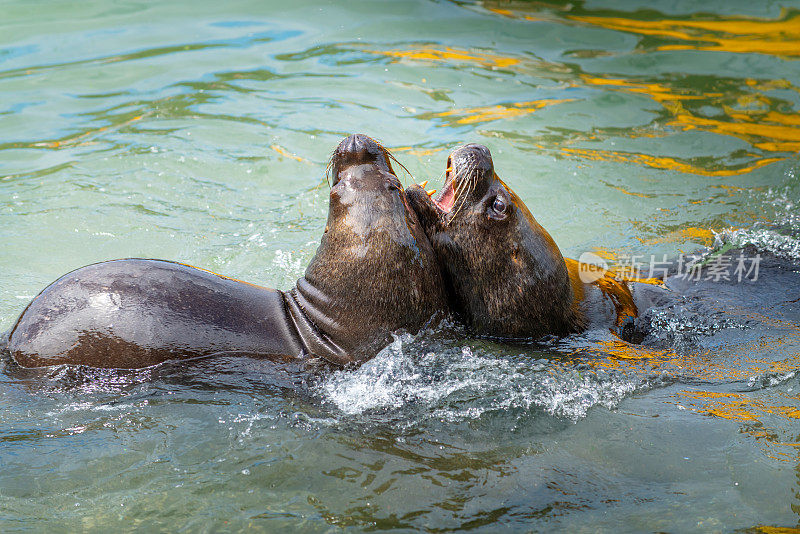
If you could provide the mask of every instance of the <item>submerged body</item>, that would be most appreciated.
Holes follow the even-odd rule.
[[[179,263],[147,259],[124,259],[89,265],[65,275],[49,286],[30,303],[10,332],[9,348],[16,362],[25,367],[37,367],[57,364],[76,363],[97,367],[146,367],[169,359],[188,358],[233,351],[245,354],[274,355],[299,355],[307,350],[296,328],[292,328],[292,316],[283,292],[237,281]]]
[[[591,328],[606,327],[627,337],[638,311],[629,287],[606,272],[594,271],[575,261],[564,258],[551,236],[534,218],[524,203],[495,173],[490,151],[482,145],[469,144],[455,149],[448,158],[445,184],[441,193],[433,200],[418,186],[409,187],[407,194],[424,227],[439,260],[453,308],[477,334],[508,339],[527,339],[550,335],[563,335]],[[587,271],[592,272],[590,280],[580,274]]]
[[[26,367],[68,364],[113,368],[141,368],[169,360],[231,353],[272,358],[301,359],[315,357],[340,365],[366,360],[387,344],[394,330],[418,330],[446,305],[435,256],[414,212],[409,207],[386,150],[366,136],[354,135],[341,142],[330,161],[333,174],[328,222],[317,253],[296,286],[288,292],[260,287],[181,264],[159,260],[129,259],[93,264],[69,273],[46,288],[27,307],[8,333],[6,349],[17,363]]]

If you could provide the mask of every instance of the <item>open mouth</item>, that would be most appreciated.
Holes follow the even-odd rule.
[[[431,200],[438,209],[444,213],[448,213],[452,210],[456,200],[455,187],[455,173],[451,163],[451,158],[448,156],[445,178],[445,182],[441,192],[436,197],[432,197]]]

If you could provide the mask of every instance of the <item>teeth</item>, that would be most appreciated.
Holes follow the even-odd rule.
[[[426,186],[428,182],[428,180],[426,180],[424,181],[419,183],[418,185],[422,188],[424,189]]]
[[[427,195],[430,197],[436,193],[438,191],[435,189],[433,189],[429,191],[426,191]]]

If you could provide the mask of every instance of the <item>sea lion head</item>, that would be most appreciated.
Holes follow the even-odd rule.
[[[547,231],[536,221],[520,198],[496,175],[490,150],[483,145],[467,144],[453,150],[447,160],[444,186],[438,196],[431,198],[418,186],[408,187],[407,195],[430,239],[444,275],[452,307],[479,334],[504,338],[535,338],[547,334],[563,334],[577,329],[569,274],[560,251]]]
[[[415,331],[426,324],[437,312],[446,309],[446,299],[436,257],[415,213],[410,207],[401,183],[392,168],[393,156],[383,147],[368,136],[357,134],[345,138],[335,150],[329,163],[330,203],[326,228],[317,252],[298,284],[298,290],[306,295],[306,311],[347,355],[363,359],[372,351],[385,345],[390,338],[390,332],[400,329]]]

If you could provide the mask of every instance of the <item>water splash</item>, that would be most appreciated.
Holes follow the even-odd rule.
[[[376,357],[355,370],[338,371],[317,385],[322,400],[347,416],[364,415],[399,411],[405,413],[404,420],[410,421],[409,411],[416,411],[422,420],[434,418],[450,422],[458,422],[476,419],[488,413],[506,412],[517,418],[539,413],[575,421],[584,417],[592,407],[602,406],[613,410],[622,399],[634,392],[651,388],[651,377],[604,369],[544,358],[516,357],[497,353],[478,346],[445,346],[423,347],[431,350],[419,350],[420,340],[408,335],[398,337]]]
[[[752,245],[762,252],[768,252],[778,257],[790,260],[800,260],[800,239],[791,235],[785,235],[774,229],[754,227],[747,229],[727,229],[716,235],[714,248],[719,249],[726,245],[738,248],[748,245]]]
[[[788,188],[780,191],[769,190],[766,194],[766,201],[776,212],[769,216],[770,222],[756,222],[751,228],[732,228],[724,230],[716,235],[713,249],[719,249],[724,246],[742,247],[750,244],[760,251],[771,253],[778,257],[789,260],[800,260],[800,213],[798,213],[796,196]],[[785,175],[791,180],[795,179],[795,169],[789,169]]]

